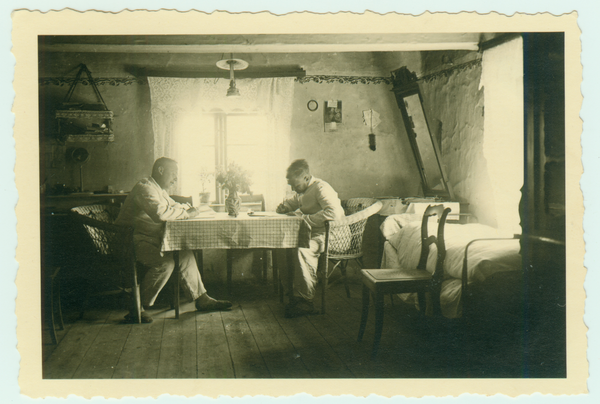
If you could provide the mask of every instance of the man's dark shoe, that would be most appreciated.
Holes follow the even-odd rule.
[[[297,297],[293,297],[288,305],[286,305],[284,314],[285,318],[294,318],[306,315],[316,314],[318,313],[315,309],[312,301]]]
[[[137,319],[135,314],[129,313],[124,317],[124,322],[129,323],[137,323]],[[144,323],[152,323],[153,321],[152,317],[146,313],[145,312],[141,312],[141,322]]]
[[[207,301],[202,303],[198,300],[195,301],[195,306],[198,311],[206,312],[211,311],[215,311],[228,310],[232,307],[232,303],[228,301],[222,300],[216,300],[211,298]]]

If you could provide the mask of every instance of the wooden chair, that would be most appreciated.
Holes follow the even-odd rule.
[[[353,198],[341,202],[347,216],[339,220],[326,222],[325,246],[324,251],[320,256],[317,271],[317,275],[321,284],[321,313],[325,314],[326,304],[325,296],[329,277],[334,273],[335,269],[340,268],[346,291],[348,297],[350,297],[350,291],[348,286],[346,269],[349,261],[354,260],[359,264],[360,268],[364,268],[362,259],[363,253],[362,245],[364,232],[368,218],[378,212],[382,206],[381,202],[372,198]],[[329,268],[330,261],[334,266]]]
[[[57,325],[56,319],[58,319],[58,330],[64,330],[64,325],[61,306],[60,282],[59,275],[61,267],[43,267],[42,274],[43,296],[43,311],[44,321],[49,329],[52,343],[56,345],[58,341],[56,333]]]
[[[265,202],[264,195],[260,194],[251,194],[253,195],[247,194],[249,195],[240,195],[241,199],[242,199],[242,203],[253,203],[260,204],[261,206],[261,211],[265,211],[266,210],[265,206]]]
[[[358,341],[362,340],[366,326],[368,316],[370,295],[373,294],[375,306],[375,333],[372,354],[374,358],[379,346],[383,325],[384,294],[418,293],[419,307],[425,313],[425,293],[429,292],[434,315],[441,315],[440,300],[441,285],[443,278],[443,265],[446,253],[444,241],[444,227],[447,216],[452,209],[448,208],[444,209],[443,205],[430,205],[424,212],[421,225],[421,254],[417,268],[383,269],[362,269],[363,282],[362,303],[362,313]],[[426,270],[429,249],[434,243],[437,248],[437,259],[434,273],[432,274]],[[428,218],[435,215],[439,218],[437,232],[437,236],[428,236]]]
[[[104,285],[111,288],[111,292],[124,293],[129,294],[131,304],[130,308],[136,315],[136,321],[141,324],[141,307],[138,276],[138,266],[143,266],[136,262],[133,238],[133,228],[114,224],[120,208],[110,205],[89,205],[72,208],[71,213],[75,223],[79,224],[84,234],[88,236],[87,242],[83,243],[81,247],[85,249],[87,267],[81,274],[88,282],[97,285]],[[175,292],[172,306],[176,309],[176,317],[178,317],[179,307],[178,291]],[[88,289],[85,297],[81,312],[83,315],[86,303],[91,294]]]
[[[276,252],[271,249],[263,249],[261,258],[262,264],[262,278],[266,283],[268,276],[268,257],[271,256],[272,273],[274,293],[279,293],[281,302],[283,302],[283,287],[282,287],[278,269]],[[263,194],[247,194],[241,195],[242,203],[251,203],[260,204],[260,211],[266,211],[266,206],[265,199]]]

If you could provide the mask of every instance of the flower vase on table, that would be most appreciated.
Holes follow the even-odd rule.
[[[225,200],[225,206],[228,213],[231,216],[237,217],[240,211],[241,203],[241,198],[238,193],[251,193],[250,188],[251,183],[248,172],[232,162],[227,168],[223,167],[217,169],[216,181],[223,189],[227,191],[227,196]]]
[[[226,210],[230,216],[237,217],[239,214],[242,200],[238,193],[234,191],[235,192],[230,192],[225,201]]]

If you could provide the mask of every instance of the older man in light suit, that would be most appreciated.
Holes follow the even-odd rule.
[[[173,252],[161,252],[161,243],[166,220],[181,220],[196,217],[199,213],[197,209],[188,205],[175,202],[168,194],[168,189],[176,183],[178,174],[178,169],[176,161],[164,157],[157,159],[153,166],[152,175],[139,181],[127,197],[115,223],[121,225],[132,226],[134,230],[134,240],[136,259],[149,268],[142,280],[140,294],[143,307],[152,306],[159,293],[165,285],[174,269]],[[211,311],[227,309],[233,305],[229,302],[212,299],[207,293],[197,267],[194,255],[191,251],[181,251],[179,260],[180,266],[180,278],[183,288],[194,301],[198,311]],[[152,322],[152,318],[146,313],[142,311],[142,322]],[[135,317],[134,313],[129,313],[125,318],[131,322]]]

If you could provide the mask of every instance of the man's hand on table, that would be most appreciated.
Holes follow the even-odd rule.
[[[187,213],[189,218],[193,218],[199,215],[200,212],[194,207],[190,207],[190,208],[186,210],[186,214]]]
[[[280,203],[276,209],[276,213],[282,214],[289,213],[288,210],[288,209],[282,202],[281,205]]]

